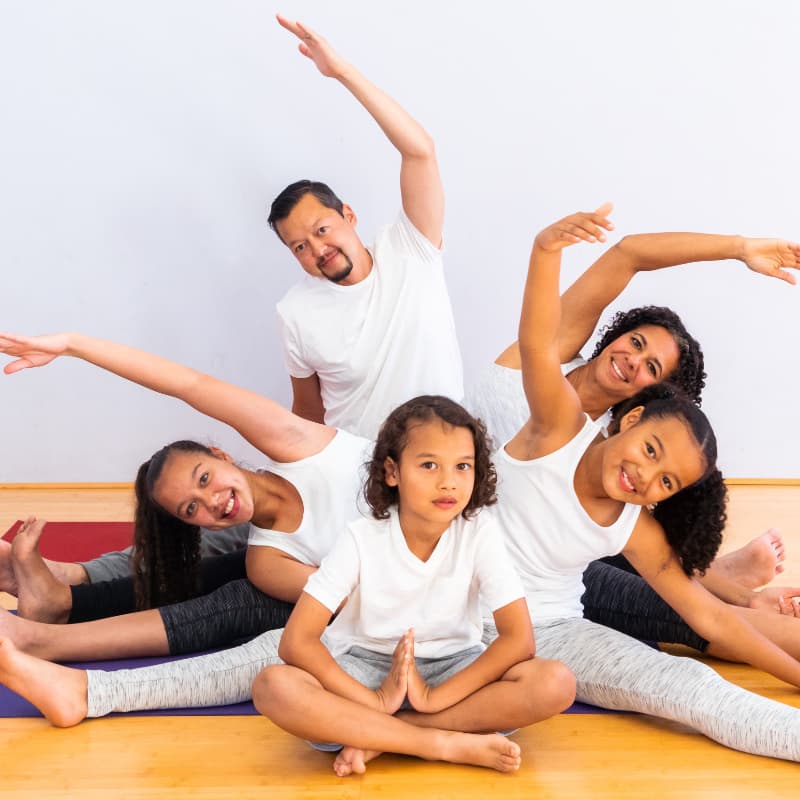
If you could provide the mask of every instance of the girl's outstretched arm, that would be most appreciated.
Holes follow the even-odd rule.
[[[571,438],[582,425],[582,409],[577,394],[562,375],[559,339],[561,319],[561,303],[559,293],[561,249],[580,241],[595,242],[605,240],[604,231],[614,227],[607,217],[612,205],[606,204],[593,213],[581,212],[562,219],[541,231],[534,241],[524,293],[519,329],[519,339],[523,384],[531,415],[525,430],[513,440],[509,452],[516,457],[531,458],[558,448]],[[524,453],[519,450],[525,448],[523,441],[536,442],[533,451]]]
[[[560,333],[561,359],[565,362],[576,356],[591,335],[607,306],[616,299],[638,273],[700,262],[732,260],[743,262],[751,271],[795,284],[797,279],[789,270],[800,270],[800,244],[785,240],[684,232],[629,234],[608,250],[569,287],[562,297],[562,320]]]
[[[44,366],[59,356],[76,357],[152,390],[182,400],[200,412],[230,425],[259,450],[277,461],[295,461],[321,451],[334,436],[336,429],[300,418],[266,397],[133,347],[76,333],[64,333],[53,335],[30,337],[13,334],[0,334],[0,352],[16,358],[3,369],[7,375],[29,368]]]
[[[730,607],[713,596],[695,580],[685,574],[667,541],[661,525],[647,513],[643,511],[623,552],[640,574],[652,587],[690,626],[695,632],[712,644],[720,644],[730,658],[749,664],[800,688],[800,663],[756,630]]]

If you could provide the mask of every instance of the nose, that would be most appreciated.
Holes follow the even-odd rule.
[[[638,466],[637,472],[640,483],[639,489],[640,493],[645,494],[649,491],[653,482],[657,477],[657,471],[654,465],[648,464]]]
[[[214,490],[210,488],[207,488],[203,497],[203,501],[208,511],[216,516],[221,510],[223,502],[223,493],[219,490]]]
[[[456,472],[455,468],[443,468],[441,471],[440,484],[440,488],[445,489],[453,489],[456,484]]]
[[[312,239],[309,243],[310,248],[312,254],[315,259],[319,259],[323,254],[326,248],[325,243],[320,240]]]

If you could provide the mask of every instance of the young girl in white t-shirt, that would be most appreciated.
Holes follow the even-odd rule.
[[[374,517],[350,523],[309,581],[288,622],[278,651],[285,664],[266,667],[252,686],[256,707],[281,728],[315,742],[340,742],[345,745],[333,764],[338,776],[364,772],[366,762],[385,751],[512,771],[520,766],[520,747],[501,734],[485,732],[521,727],[560,712],[573,701],[574,677],[561,663],[534,658],[535,644],[522,585],[505,551],[500,530],[480,509],[495,502],[495,477],[484,427],[455,402],[439,396],[422,396],[397,408],[382,426],[369,467],[364,495]],[[482,645],[481,601],[492,613],[499,635],[486,649]],[[329,627],[330,618],[346,599],[346,604]],[[341,745],[319,745],[324,749],[339,750]]]

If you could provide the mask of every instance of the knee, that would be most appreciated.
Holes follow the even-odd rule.
[[[289,693],[291,688],[290,670],[284,665],[271,665],[263,669],[254,680],[252,690],[254,705],[261,715],[269,716],[271,710],[285,700]]]
[[[574,702],[576,693],[576,680],[574,675],[568,667],[560,661],[536,658],[532,662],[529,679],[532,684],[532,691],[528,693],[542,717],[555,715],[565,710]]]

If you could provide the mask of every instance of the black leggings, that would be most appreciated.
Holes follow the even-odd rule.
[[[259,591],[248,580],[237,580],[226,584],[210,594],[159,609],[168,639],[170,654],[175,655],[222,647],[243,641],[270,630],[284,627],[294,605],[273,598]]]
[[[621,555],[590,563],[583,575],[585,590],[582,600],[584,607],[584,618],[639,639],[661,642],[682,644],[703,652],[709,643],[696,634],[688,625],[644,580]]]
[[[136,610],[134,586],[132,578],[121,578],[109,581],[71,586],[72,600],[72,608],[68,619],[69,623],[88,621],[132,612]],[[231,581],[238,580],[246,576],[245,565],[245,548],[223,555],[203,558],[200,563],[200,594],[206,594]]]

